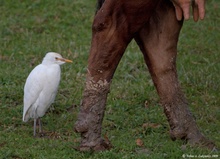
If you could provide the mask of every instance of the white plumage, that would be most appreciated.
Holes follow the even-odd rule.
[[[62,58],[60,54],[52,52],[48,52],[50,53],[47,53],[42,62],[42,63],[37,66],[32,70],[27,79],[24,88],[24,96],[23,121],[26,122],[31,118],[34,118],[34,136],[36,136],[36,126],[37,120],[38,120],[40,132],[41,132],[41,128],[40,117],[44,116],[47,110],[54,101],[58,88],[60,80],[60,73],[61,75],[60,65],[64,64],[66,62],[73,62],[70,60]]]

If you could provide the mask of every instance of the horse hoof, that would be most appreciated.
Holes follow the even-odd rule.
[[[110,150],[112,147],[111,143],[108,141],[106,141],[102,139],[100,141],[93,146],[89,145],[91,144],[87,144],[85,143],[80,145],[80,146],[76,149],[82,152],[88,152],[93,151],[98,152],[108,150]]]
[[[195,147],[199,147],[208,149],[212,151],[218,151],[218,149],[216,145],[211,141],[205,137],[201,134],[201,136],[187,139],[188,143],[192,146]]]

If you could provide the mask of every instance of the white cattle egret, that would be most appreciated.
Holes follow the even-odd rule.
[[[60,73],[61,75],[60,65],[61,65],[67,62],[72,62],[71,60],[65,59],[59,54],[54,52],[51,52],[47,53],[42,62],[42,63],[37,66],[32,70],[27,79],[24,88],[24,96],[23,121],[26,122],[31,118],[34,118],[34,136],[36,136],[36,126],[37,120],[39,125],[39,129],[40,133],[42,131],[41,126],[40,117],[44,116],[45,113],[50,106],[54,101],[57,91],[60,80]]]

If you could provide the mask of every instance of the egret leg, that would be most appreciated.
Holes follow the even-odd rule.
[[[36,136],[36,127],[37,119],[34,119],[34,133],[33,134],[35,138]]]
[[[39,129],[39,133],[42,133],[42,123],[40,118],[38,118]]]

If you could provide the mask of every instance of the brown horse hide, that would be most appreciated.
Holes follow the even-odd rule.
[[[109,141],[105,141],[101,136],[102,124],[106,104],[107,94],[109,93],[111,81],[118,64],[127,46],[133,38],[139,46],[148,67],[162,104],[170,126],[170,135],[173,140],[178,139],[182,139],[187,141],[192,145],[196,145],[205,146],[212,149],[216,146],[213,143],[204,137],[200,132],[192,115],[188,108],[188,104],[180,88],[177,75],[176,67],[177,45],[179,35],[183,21],[176,21],[175,10],[170,0],[98,0],[98,9],[96,13],[92,27],[92,40],[88,64],[87,78],[85,88],[78,118],[75,124],[75,131],[81,133],[81,143],[79,149],[81,151],[95,150],[96,151],[110,149],[111,145]]]

